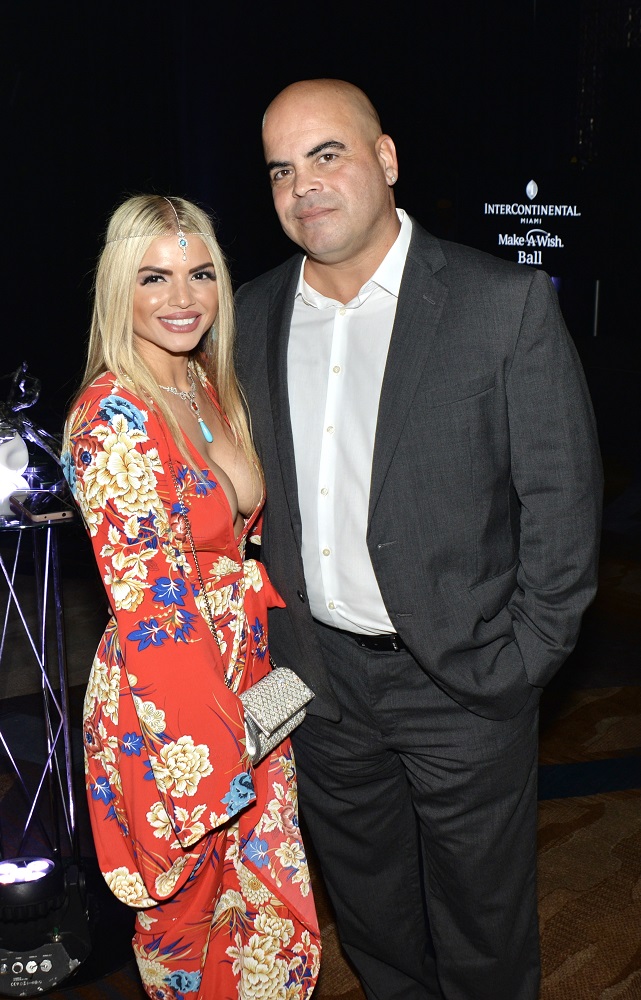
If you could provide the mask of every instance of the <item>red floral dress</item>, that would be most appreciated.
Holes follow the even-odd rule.
[[[157,1000],[188,998],[301,1000],[311,995],[319,969],[320,944],[306,858],[298,829],[295,765],[288,740],[254,769],[246,757],[242,707],[237,694],[268,672],[267,607],[282,604],[259,561],[243,559],[246,540],[256,528],[261,503],[237,540],[226,495],[194,450],[190,468],[156,412],[108,373],[98,378],[85,392],[67,422],[62,464],[86,525],[114,615],[106,627],[91,670],[84,707],[86,784],[97,857],[106,881],[117,897],[138,910],[134,947],[145,991]],[[207,626],[202,595],[170,470],[170,461],[181,488],[218,637],[218,645]]]

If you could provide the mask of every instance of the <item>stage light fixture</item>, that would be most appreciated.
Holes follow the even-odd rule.
[[[70,976],[89,955],[91,944],[83,874],[75,864],[65,868],[60,861],[44,857],[18,857],[0,861],[0,995],[10,997],[42,994]]]
[[[84,873],[80,859],[75,826],[76,813],[71,775],[71,745],[63,632],[59,625],[62,613],[56,534],[48,523],[44,553],[34,544],[34,560],[37,597],[42,614],[37,644],[32,638],[13,587],[17,561],[9,575],[0,556],[0,567],[21,617],[42,674],[42,688],[50,754],[43,777],[48,770],[52,804],[52,856],[25,856],[27,833],[36,804],[35,800],[15,857],[0,858],[0,997],[42,995],[70,977],[89,956],[92,946]],[[8,504],[9,495],[16,490],[50,484],[46,466],[29,466],[28,442],[42,450],[59,477],[60,441],[25,418],[24,411],[36,403],[40,394],[40,381],[27,374],[27,366],[24,362],[12,375],[0,378],[0,383],[8,380],[8,391],[0,390],[0,527],[12,532],[16,521]],[[55,597],[57,654],[60,692],[53,691],[47,672],[45,633],[48,595],[47,584],[51,570]],[[72,857],[63,859],[60,853],[59,805],[63,809]],[[64,746],[64,782],[54,758],[61,732]],[[1,741],[25,792],[26,786],[0,732]],[[58,712],[62,725],[54,732],[50,716],[52,708]],[[18,525],[19,534],[15,550],[17,560],[24,526]],[[4,647],[5,631],[0,632],[0,656]]]

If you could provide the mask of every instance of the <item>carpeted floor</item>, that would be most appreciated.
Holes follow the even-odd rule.
[[[606,532],[601,567],[601,588],[596,602],[587,615],[580,643],[570,660],[543,698],[541,715],[539,881],[543,975],[541,1000],[639,1000],[641,996],[641,689],[638,654],[641,647],[641,530],[637,537]],[[130,915],[124,908],[108,911],[97,929],[96,954],[79,971],[76,980],[48,995],[62,1000],[144,999],[127,946]],[[324,942],[323,967],[314,1000],[363,1000],[364,994],[340,951],[333,916],[313,857],[311,865]],[[27,763],[41,752],[28,724],[39,713],[36,696],[0,700],[0,728]],[[0,746],[0,795],[3,825],[14,806],[16,787]],[[74,723],[78,724],[81,687],[73,690]],[[82,853],[91,852],[88,830],[81,829]],[[80,827],[86,822],[81,811]],[[101,885],[94,891],[102,897]]]
[[[543,971],[541,1000],[639,1000],[641,996],[641,617],[641,521],[637,514],[628,521],[625,531],[605,531],[603,540],[599,594],[587,615],[576,652],[545,695],[541,714],[539,858],[539,899]]]

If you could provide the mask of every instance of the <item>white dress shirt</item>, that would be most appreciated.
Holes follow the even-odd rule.
[[[325,624],[355,632],[373,634],[394,632],[377,584],[366,543],[371,473],[379,400],[400,285],[411,235],[411,220],[402,210],[398,210],[401,227],[398,237],[377,270],[350,302],[344,305],[317,292],[305,281],[303,260],[294,306],[288,349],[288,386],[302,528],[302,556],[312,616]]]

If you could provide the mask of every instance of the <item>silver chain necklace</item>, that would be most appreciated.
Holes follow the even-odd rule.
[[[198,403],[196,397],[196,386],[194,376],[190,365],[187,366],[187,376],[190,386],[188,391],[180,390],[174,386],[159,385],[160,388],[186,401],[196,418],[203,436],[207,443],[212,443],[214,439],[213,435],[201,415]]]

